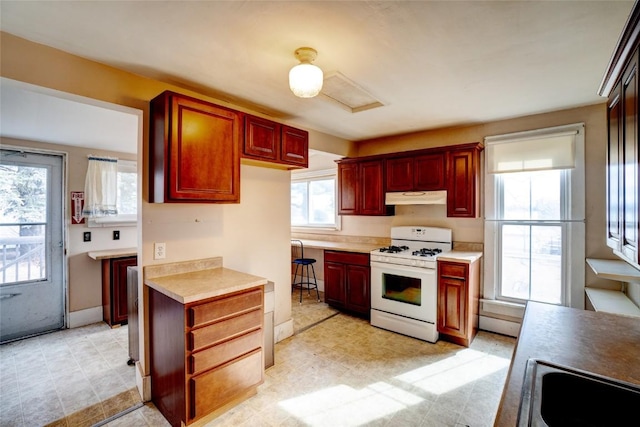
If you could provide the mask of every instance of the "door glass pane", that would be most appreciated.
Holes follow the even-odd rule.
[[[3,165],[0,169],[0,284],[11,284],[17,282],[45,280],[47,267],[46,263],[45,250],[47,200],[47,168],[9,165]]]

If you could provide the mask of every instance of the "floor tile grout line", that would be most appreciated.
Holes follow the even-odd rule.
[[[305,326],[298,330],[294,332],[294,336],[299,334],[328,320],[340,314],[340,312],[336,312],[327,317],[313,323],[309,325]]]

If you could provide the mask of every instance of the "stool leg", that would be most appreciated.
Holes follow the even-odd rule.
[[[320,302],[319,292],[318,287],[317,280],[315,272],[315,269],[313,264],[311,264],[311,266],[313,274],[315,286],[316,291],[317,295],[317,301]]]

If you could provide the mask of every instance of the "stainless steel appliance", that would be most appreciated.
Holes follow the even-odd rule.
[[[371,275],[371,325],[434,343],[438,340],[437,323],[437,292],[436,263],[437,256],[452,250],[452,230],[443,228],[415,226],[401,226],[391,228],[391,246],[377,249],[370,253]]]

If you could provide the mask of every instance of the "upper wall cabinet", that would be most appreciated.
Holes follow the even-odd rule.
[[[150,101],[150,166],[149,201],[157,203],[169,202],[173,203],[206,202],[239,203],[240,197],[240,157],[239,150],[242,133],[242,113],[180,94],[167,91]]]
[[[639,135],[639,108],[638,71],[640,64],[639,57],[640,9],[636,3],[614,53],[599,91],[600,95],[608,97],[607,110],[608,131],[607,150],[606,216],[607,220],[607,245],[613,249],[615,254],[639,268],[638,248],[639,224],[638,177],[639,149],[638,145]]]
[[[386,163],[386,192],[392,192],[415,191],[429,191],[446,189],[446,160],[447,156],[445,152],[437,152],[433,153],[415,156],[397,157],[387,158]]]
[[[350,159],[338,161],[338,213],[342,215],[368,215],[372,216],[393,215],[394,207],[384,205],[384,178],[383,159]]]
[[[447,217],[476,218],[479,212],[479,192],[480,170],[480,153],[484,147],[478,143],[472,143],[451,147],[448,156],[447,197]]]
[[[244,127],[244,141],[242,157],[284,165],[290,168],[308,168],[308,132],[251,115],[246,115]]]

